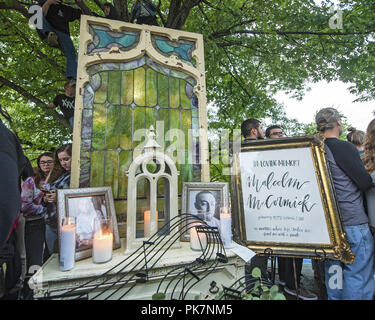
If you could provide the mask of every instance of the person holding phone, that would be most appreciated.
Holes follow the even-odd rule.
[[[44,216],[47,210],[42,203],[43,198],[49,191],[49,186],[45,182],[53,167],[53,154],[49,152],[43,152],[37,159],[37,166],[34,170],[34,175],[26,179],[23,184],[22,187],[21,197],[22,203],[21,211],[25,219],[25,233],[24,237],[26,256],[26,273],[29,274],[36,270],[36,266],[41,266],[43,263],[43,254],[45,238],[45,227]]]
[[[43,200],[47,205],[47,213],[45,214],[46,230],[45,234],[48,253],[50,256],[53,252],[57,252],[57,214],[56,216],[57,192],[58,189],[68,189],[70,185],[71,158],[72,154],[72,144],[68,143],[63,145],[56,150],[54,156],[54,167],[47,181],[50,186],[50,191],[44,196]]]

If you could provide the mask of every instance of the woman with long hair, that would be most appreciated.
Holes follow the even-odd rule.
[[[37,166],[34,170],[34,175],[26,179],[23,184],[21,194],[22,206],[21,211],[25,219],[25,232],[24,237],[26,256],[26,271],[28,274],[33,273],[32,266],[41,266],[43,263],[43,254],[45,238],[45,227],[44,216],[47,212],[46,208],[42,205],[42,200],[49,187],[46,183],[48,176],[51,172],[54,162],[52,153],[48,152],[43,152],[37,159]]]
[[[72,154],[72,143],[62,145],[56,150],[54,156],[54,166],[49,178],[48,179],[50,186],[50,192],[47,193],[43,199],[47,206],[47,212],[45,216],[46,228],[46,234],[45,232],[47,246],[49,255],[57,251],[57,218],[56,214],[57,192],[58,189],[68,189],[70,185],[71,158]]]
[[[366,131],[364,146],[364,151],[362,156],[362,160],[366,169],[371,176],[372,177],[373,185],[375,185],[375,118],[369,124]],[[367,213],[368,211],[369,225],[373,232],[375,231],[375,186],[371,187],[366,193]]]

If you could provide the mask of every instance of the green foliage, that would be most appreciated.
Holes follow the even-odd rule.
[[[166,295],[163,293],[156,293],[152,295],[152,300],[164,300],[166,299]]]
[[[244,288],[241,294],[241,299],[246,300],[286,300],[285,296],[279,291],[279,287],[276,285],[266,285],[262,282],[261,275],[261,271],[258,267],[254,267],[251,273],[251,276],[258,279],[254,284],[252,288],[249,292]],[[222,291],[216,295],[215,299],[220,300],[224,299],[224,292]]]

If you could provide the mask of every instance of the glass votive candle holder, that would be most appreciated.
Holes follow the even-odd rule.
[[[76,235],[76,217],[66,217],[62,219],[60,238],[60,246],[59,250],[60,256],[60,271],[67,271],[73,269],[75,262]]]
[[[95,230],[93,236],[92,255],[92,259],[94,263],[104,263],[109,261],[112,259],[113,241],[113,231],[111,225],[111,221],[107,219],[95,219]]]

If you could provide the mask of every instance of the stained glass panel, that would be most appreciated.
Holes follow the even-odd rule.
[[[134,103],[139,106],[143,106],[146,104],[145,99],[145,69],[143,68],[139,68],[134,71]]]
[[[157,65],[148,58],[144,57],[136,61],[118,64],[112,63],[88,67],[92,71],[90,84],[94,93],[94,104],[92,120],[92,143],[87,155],[91,156],[90,167],[90,186],[111,186],[115,199],[126,199],[127,193],[127,180],[126,173],[133,158],[141,153],[137,148],[144,144],[146,130],[151,125],[156,126],[156,121],[163,121],[157,126],[164,126],[164,137],[157,137],[165,142],[164,148],[172,147],[172,158],[177,160],[177,166],[180,171],[179,180],[179,189],[181,193],[182,181],[200,181],[200,176],[195,174],[196,169],[191,164],[192,158],[197,156],[198,144],[198,139],[189,137],[189,130],[198,126],[198,116],[197,101],[191,84],[194,80],[182,72]],[[139,183],[138,196],[145,197],[146,187],[145,181]],[[175,129],[182,129],[183,135]],[[170,140],[165,139],[169,134]],[[159,192],[163,192],[163,185]],[[137,131],[137,140],[135,135]]]
[[[121,103],[126,105],[130,105],[133,101],[133,72],[132,70],[130,71],[124,71],[122,72],[121,91]]]

